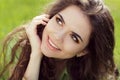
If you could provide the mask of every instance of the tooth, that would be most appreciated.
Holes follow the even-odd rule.
[[[49,42],[54,48],[58,49],[52,42],[49,38]]]

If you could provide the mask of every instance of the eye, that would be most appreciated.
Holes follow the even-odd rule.
[[[62,20],[58,17],[56,17],[56,22],[60,25],[62,26],[63,25]]]
[[[71,37],[74,42],[79,43],[79,39],[78,38],[75,34],[71,34]]]

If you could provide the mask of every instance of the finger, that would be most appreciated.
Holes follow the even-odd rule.
[[[44,15],[40,15],[45,17],[48,18],[51,16],[47,14],[42,14]]]
[[[46,13],[45,17],[48,18],[51,16],[47,14]]]
[[[41,25],[39,24],[46,25],[47,23],[47,22],[40,20],[42,21],[34,21],[34,25]],[[34,27],[33,25],[32,27]]]
[[[29,32],[27,33],[32,32],[36,31],[37,25],[40,25],[41,24],[45,26],[47,25],[47,23],[43,21],[36,21],[32,22],[29,26],[25,28],[25,29]]]
[[[43,14],[44,15],[37,16],[32,19],[34,20],[38,20],[44,18],[48,18],[49,20],[49,15]]]
[[[48,23],[49,20],[51,20],[45,17],[38,16],[36,17],[31,21],[33,22],[37,22],[40,21],[38,22],[43,21]]]
[[[45,18],[43,18],[44,23],[45,22],[47,22],[51,19]]]
[[[47,25],[47,22],[43,21],[41,21],[42,26],[43,25]]]

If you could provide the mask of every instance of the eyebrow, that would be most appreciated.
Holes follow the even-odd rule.
[[[77,34],[78,33],[73,32],[78,38],[79,36],[79,38],[83,43],[83,41],[82,37]],[[61,14],[59,12],[58,14],[62,20],[65,25],[65,22]]]
[[[74,32],[71,33],[75,34],[78,38],[79,36],[79,38],[83,43],[83,40],[81,36]]]
[[[62,20],[65,25],[65,22],[61,14],[59,12],[58,14]]]

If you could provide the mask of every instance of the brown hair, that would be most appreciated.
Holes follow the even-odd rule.
[[[114,66],[115,68],[113,57],[113,52],[115,43],[114,40],[114,23],[109,11],[105,5],[100,1],[102,0],[59,0],[49,9],[50,10],[46,13],[50,15],[50,19],[51,18],[56,14],[67,7],[71,5],[75,5],[79,7],[88,17],[89,18],[92,25],[93,29],[89,43],[87,47],[89,51],[90,52],[86,55],[81,57],[74,57],[66,60],[62,60],[50,58],[43,56],[39,77],[40,80],[57,80],[61,77],[60,76],[66,67],[68,73],[71,80],[98,80],[107,79],[108,74],[114,74]],[[11,55],[12,55],[11,60],[5,67],[2,73],[3,73],[8,66],[14,61],[15,56],[18,49],[21,48],[20,57],[18,58],[18,62],[14,69],[14,70],[9,80],[21,80],[24,74],[29,61],[29,57],[31,52],[31,47],[28,39],[25,32],[24,27],[21,27],[10,33],[5,41],[4,47],[3,48],[4,50],[8,48],[6,47],[9,46],[9,41],[10,43],[11,39],[16,37],[18,38],[18,39],[11,49],[12,50]],[[43,37],[41,35],[44,28],[39,28],[38,31],[38,35],[39,35],[41,39]],[[21,33],[18,35],[16,35],[16,33]],[[43,25],[39,25],[37,26],[41,26]],[[61,66],[58,65],[61,64]],[[19,39],[18,36],[20,37]]]

